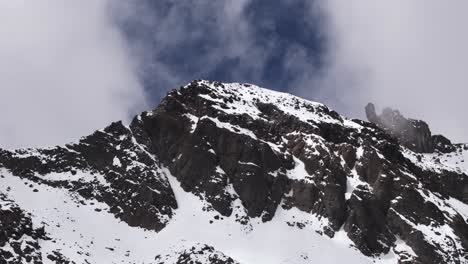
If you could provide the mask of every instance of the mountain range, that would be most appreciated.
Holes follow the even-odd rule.
[[[377,114],[373,103],[364,107],[368,121],[346,118],[323,104],[306,100],[289,94],[268,90],[251,84],[225,83],[197,80],[169,93],[155,109],[136,116],[129,125],[116,122],[76,141],[62,146],[11,150],[0,149],[0,263],[164,263],[173,264],[198,263],[228,264],[377,263],[468,263],[468,144],[454,144],[443,135],[433,135],[427,122],[404,117],[399,111],[388,108]]]

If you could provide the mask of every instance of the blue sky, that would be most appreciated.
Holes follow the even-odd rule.
[[[157,101],[168,89],[177,87],[194,79],[205,79],[229,82],[247,82],[278,90],[286,91],[305,75],[311,75],[321,67],[321,62],[326,46],[326,38],[322,31],[319,12],[314,13],[312,1],[294,0],[275,1],[274,6],[269,0],[247,1],[239,1],[233,4],[220,1],[180,1],[162,0],[160,1],[139,1],[137,9],[140,15],[125,16],[120,22],[130,46],[134,49],[144,49],[144,57],[140,66],[140,75],[144,81],[146,90]],[[293,67],[297,59],[297,65],[307,65],[307,67]]]

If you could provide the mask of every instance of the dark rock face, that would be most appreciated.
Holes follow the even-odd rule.
[[[280,155],[274,152],[268,144],[248,135],[238,133],[217,126],[216,122],[231,122],[235,124],[251,123],[252,126],[262,126],[247,116],[235,116],[223,115],[208,105],[206,100],[198,97],[199,93],[210,92],[205,88],[195,83],[184,89],[182,93],[172,92],[152,114],[145,113],[132,122],[131,128],[138,127],[140,131],[145,131],[152,142],[154,152],[179,180],[184,190],[205,196],[215,209],[223,215],[230,215],[232,211],[231,202],[238,197],[242,202],[246,209],[248,216],[253,217],[262,216],[265,221],[271,219],[288,185],[288,180],[283,174],[275,178],[270,174],[281,168],[288,168],[292,167],[291,157]],[[191,131],[193,125],[187,115],[191,115],[197,120],[196,128]],[[227,192],[228,185],[232,185],[237,194]]]
[[[67,257],[63,256],[63,254],[58,251],[53,251],[53,252],[49,254],[46,256],[48,260],[55,262],[53,263],[62,264],[75,264],[76,262],[69,260]]]
[[[0,193],[0,263],[9,264],[33,263],[36,264],[42,263],[42,258],[40,250],[39,241],[41,239],[47,239],[44,229],[34,229],[31,218],[12,201],[7,198],[5,194]]]
[[[207,202],[209,208],[224,216],[233,215],[235,201],[241,202],[245,215],[239,215],[238,222],[245,225],[253,218],[259,218],[265,222],[273,219],[277,210],[295,208],[310,214],[311,218],[326,219],[326,226],[320,232],[332,237],[340,230],[344,230],[357,248],[366,256],[378,256],[393,251],[403,263],[467,263],[468,223],[448,202],[453,198],[468,204],[468,177],[465,170],[455,169],[445,163],[445,158],[462,157],[465,146],[453,144],[443,136],[432,136],[426,122],[404,118],[398,111],[387,109],[378,116],[372,103],[365,107],[369,122],[346,119],[322,104],[314,103],[289,95],[266,90],[247,84],[226,84],[204,81],[195,81],[180,89],[170,93],[156,109],[136,116],[128,127],[117,123],[80,140],[79,143],[50,149],[8,151],[0,149],[0,166],[9,170],[15,175],[52,186],[65,188],[85,198],[94,198],[110,205],[112,214],[131,225],[159,231],[169,223],[178,205],[170,184],[162,169],[167,167],[186,192],[191,192]],[[199,263],[191,257],[195,255],[211,256],[215,250],[207,245],[178,252],[176,263]],[[211,263],[237,263],[228,257],[208,258]],[[161,263],[168,263],[169,256],[160,255],[155,259]],[[66,174],[68,178],[52,179],[50,173]],[[396,250],[399,242],[406,244],[412,250]]]
[[[457,148],[453,145],[451,141],[445,137],[441,135],[433,135],[432,138],[433,145],[435,150],[436,150],[443,153],[449,153],[457,151]]]
[[[382,207],[381,202],[375,197],[363,186],[359,186],[348,201],[348,215],[344,225],[344,229],[352,240],[361,243],[357,245],[362,252],[367,255],[371,255],[377,252],[388,252],[395,239],[386,225],[386,211]]]
[[[162,174],[153,156],[149,154],[145,146],[137,143],[131,130],[118,122],[112,124],[103,130],[97,131],[92,135],[82,138],[79,143],[48,149],[32,149],[12,151],[0,150],[0,165],[8,169],[15,175],[26,178],[35,182],[57,187],[65,188],[80,195],[85,199],[94,198],[109,205],[112,214],[131,225],[159,231],[167,224],[167,219],[173,216],[173,210],[178,207],[173,193],[166,176]],[[43,176],[52,173],[52,178]]]
[[[270,220],[282,199],[284,208],[295,208],[325,217],[329,220],[329,228],[323,231],[330,236],[342,226],[359,249],[366,255],[375,255],[388,252],[393,246],[399,233],[389,222],[389,213],[399,194],[407,192],[420,184],[437,185],[429,181],[441,182],[441,174],[424,171],[405,158],[399,146],[399,142],[417,152],[450,151],[456,147],[439,136],[432,137],[429,128],[424,122],[406,119],[396,111],[386,110],[382,116],[377,116],[372,106],[366,107],[370,120],[374,120],[379,127],[393,127],[399,134],[387,129],[381,130],[368,123],[357,121],[358,129],[346,125],[341,117],[323,106],[317,106],[294,100],[289,105],[296,110],[301,110],[328,118],[327,122],[312,120],[301,120],[299,116],[283,111],[269,99],[254,101],[251,106],[261,118],[242,112],[235,114],[228,113],[237,104],[249,105],[243,96],[234,92],[218,93],[229,88],[219,83],[194,82],[179,91],[172,92],[157,109],[134,120],[132,127],[138,127],[152,139],[154,152],[180,181],[185,190],[199,194],[223,215],[230,215],[232,211],[231,202],[237,198],[241,200],[249,217],[261,216],[264,221]],[[460,198],[460,187],[447,183],[439,186],[450,186],[451,191],[431,188],[434,192]],[[289,178],[287,174],[301,163],[305,166],[300,179]],[[404,240],[412,247],[417,248],[426,238],[421,236],[417,239]],[[350,188],[347,180],[352,173],[358,183],[352,192],[347,194]],[[455,173],[454,182],[463,183],[466,175]],[[427,218],[436,217],[432,211],[427,210],[420,213]],[[440,224],[456,227],[452,220],[445,219]],[[414,199],[410,203],[417,207],[424,199]],[[235,193],[225,192],[231,183]],[[430,243],[434,252],[437,246]],[[245,86],[238,89],[249,89]]]
[[[442,211],[438,206],[433,203],[425,201],[423,196],[415,190],[406,190],[392,205],[389,211],[388,218],[389,225],[392,232],[398,235],[409,244],[411,244],[413,249],[421,263],[465,263],[467,255],[466,249],[467,243],[466,223],[463,225],[464,231],[457,233],[461,242],[459,246],[454,240],[448,239],[439,239],[444,236],[444,227],[449,226],[456,230],[459,221],[463,221],[460,215],[450,215],[446,212]],[[431,231],[416,227],[419,226],[429,226]],[[435,234],[431,239],[427,239],[427,232]]]

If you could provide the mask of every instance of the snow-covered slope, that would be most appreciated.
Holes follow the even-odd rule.
[[[182,190],[177,181],[168,171],[164,170],[170,177],[179,207],[176,211],[175,216],[167,227],[158,233],[131,226],[115,218],[109,211],[108,206],[95,200],[87,200],[84,205],[68,191],[34,183],[14,176],[2,170],[1,192],[4,193],[24,210],[31,213],[34,226],[39,227],[46,226],[48,239],[39,240],[42,255],[47,256],[56,251],[77,263],[157,263],[156,257],[160,256],[161,263],[177,263],[180,253],[202,245],[209,245],[240,263],[310,263],[311,259],[320,263],[340,263],[346,260],[351,260],[355,263],[372,263],[373,259],[367,258],[351,247],[352,243],[343,235],[330,239],[316,233],[322,223],[318,217],[309,217],[306,213],[296,210],[280,210],[274,220],[264,224],[260,221],[252,223],[247,227],[236,222],[235,217],[224,217],[217,219],[220,215],[215,211],[208,212],[203,209],[206,205],[198,197]],[[202,254],[195,257],[203,263],[211,263],[204,260],[210,255]],[[300,229],[290,225],[304,222],[304,228]]]
[[[324,105],[248,84],[226,84],[204,81],[196,81],[178,90],[171,92],[155,110],[139,114],[128,127],[119,122],[63,147],[9,151],[0,149],[0,234],[7,234],[0,237],[0,263],[23,263],[29,260],[39,263],[327,263],[467,263],[468,225],[468,149],[465,145],[436,145],[454,151],[422,153],[400,145],[398,140],[376,124],[345,118]]]

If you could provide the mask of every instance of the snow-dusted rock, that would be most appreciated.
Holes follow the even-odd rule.
[[[26,213],[13,201],[7,197],[4,193],[0,192],[0,263],[41,263],[42,259],[41,250],[39,242],[40,239],[47,239],[43,228],[34,228],[31,217]]]
[[[41,219],[52,240],[42,251],[53,257],[51,252],[79,263],[86,261],[94,263],[107,259],[114,263],[312,263],[467,263],[468,233],[468,185],[467,146],[454,144],[442,137],[428,135],[422,122],[423,140],[412,145],[417,131],[397,134],[383,126],[382,117],[368,111],[369,118],[373,123],[345,118],[322,104],[247,84],[195,81],[177,90],[171,91],[156,109],[137,115],[128,128],[119,122],[82,139],[78,143],[48,149],[0,150],[0,166],[5,177],[0,179],[0,185],[12,185],[0,189],[31,214],[32,219]],[[94,235],[89,225],[93,218],[104,224],[103,231]],[[63,199],[66,205],[45,205],[47,199]],[[23,194],[29,192],[30,197],[36,197],[39,208]],[[399,124],[417,124],[402,117]],[[70,219],[59,219],[62,214],[71,215]]]
[[[12,151],[0,150],[0,165],[9,170],[15,175],[28,179],[39,184],[44,184],[55,187],[68,189],[84,203],[89,199],[95,199],[109,205],[109,212],[131,225],[159,231],[165,226],[173,215],[173,211],[177,206],[171,187],[166,177],[158,172],[160,168],[155,162],[155,158],[147,151],[146,147],[137,142],[131,130],[120,123],[116,122],[102,130],[97,131],[91,135],[83,138],[76,144],[69,144],[63,147],[57,147],[46,149],[29,149]]]

